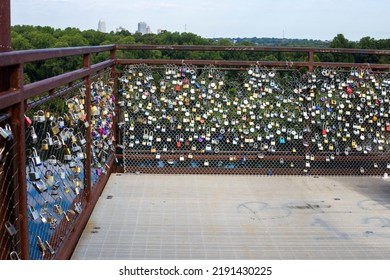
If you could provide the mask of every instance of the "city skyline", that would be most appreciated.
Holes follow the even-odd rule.
[[[320,0],[316,1],[308,0],[247,0],[244,5],[242,1],[234,0],[219,0],[211,1],[199,0],[192,5],[176,0],[141,0],[137,1],[113,0],[109,2],[98,0],[13,0],[11,4],[11,25],[30,25],[51,26],[55,28],[75,27],[81,30],[96,29],[96,24],[101,18],[105,18],[107,32],[114,31],[120,26],[130,31],[137,30],[138,22],[147,22],[153,29],[155,33],[157,29],[175,32],[190,32],[203,37],[267,37],[330,40],[338,34],[343,34],[348,40],[358,40],[367,36],[377,39],[390,38],[390,31],[387,27],[387,20],[390,15],[390,2],[383,0],[373,2],[364,0]],[[359,17],[354,16],[359,13]]]

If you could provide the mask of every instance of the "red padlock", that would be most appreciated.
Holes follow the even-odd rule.
[[[181,142],[179,138],[179,135],[177,135],[176,138],[176,147],[179,148],[181,147]]]
[[[390,123],[386,123],[386,129],[385,127],[386,131],[386,132],[390,132]]]
[[[26,128],[30,126],[32,123],[32,121],[28,116],[24,115],[25,119],[25,126]]]
[[[323,136],[327,135],[327,131],[324,127],[322,130],[322,134]]]

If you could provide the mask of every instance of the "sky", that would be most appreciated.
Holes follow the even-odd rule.
[[[331,40],[338,34],[343,34],[348,40],[355,41],[367,36],[377,39],[385,39],[390,38],[390,0],[384,0],[273,0],[133,0],[11,0],[11,25],[31,25],[50,26],[63,29],[69,27],[74,27],[84,30],[92,29],[97,30],[99,20],[103,19],[106,24],[107,31],[114,31],[120,26],[132,32],[136,31],[138,22],[146,22],[154,34],[159,29],[174,32],[190,32],[203,37],[260,37]]]

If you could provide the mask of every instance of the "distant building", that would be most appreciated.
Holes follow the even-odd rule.
[[[106,33],[106,24],[104,20],[102,19],[100,19],[98,25],[98,30],[99,32],[103,32]]]
[[[138,25],[137,33],[138,32],[142,34],[149,34],[151,33],[151,29],[150,28],[147,24],[146,22],[139,22]]]

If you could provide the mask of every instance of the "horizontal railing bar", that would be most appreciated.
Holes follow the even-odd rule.
[[[118,59],[117,64],[125,65],[134,64],[164,65],[169,64],[182,65],[186,64],[197,65],[205,65],[228,66],[248,66],[257,65],[261,66],[288,67],[308,67],[310,63],[306,62],[294,62],[272,61],[255,61],[221,60],[191,60],[169,59]]]
[[[20,64],[37,61],[58,58],[66,57],[71,56],[82,55],[92,53],[97,53],[107,51],[111,51],[115,49],[115,45],[108,45],[104,46],[96,46],[82,47],[60,48],[30,50],[14,51],[10,52],[0,53],[0,67]]]
[[[50,78],[36,82],[26,85],[21,89],[16,90],[3,93],[0,97],[0,109],[2,109],[23,101],[40,94],[59,87],[70,83],[76,80],[81,79],[96,72],[106,68],[111,67],[115,64],[115,60],[108,60],[103,62],[95,64],[88,68],[76,70],[68,73],[63,74]]]
[[[345,68],[355,68],[366,67],[372,69],[390,69],[390,64],[380,64],[360,63],[352,63],[332,62],[314,62],[313,65],[313,67],[326,67]]]
[[[300,67],[309,67],[309,62],[297,62],[267,61],[253,61],[221,60],[191,60],[169,59],[118,59],[116,64],[123,65],[139,64],[156,65],[165,65],[169,64],[178,65],[183,65],[187,64],[194,65],[206,65],[229,66],[250,66],[257,65],[262,66],[295,68]],[[379,64],[357,63],[349,63],[327,62],[314,62],[312,67],[331,67],[340,68],[367,67],[371,69],[390,69],[390,64]],[[234,70],[242,70],[237,68]]]
[[[322,53],[332,53],[355,54],[383,55],[390,55],[390,50],[364,49],[335,48],[321,48],[299,47],[281,47],[259,46],[225,46],[203,45],[116,45],[116,50],[149,50],[172,51],[243,51],[254,52],[252,51],[261,52],[302,52],[309,53],[307,52]]]
[[[264,176],[262,175],[292,176],[317,175],[315,176],[323,175],[324,169],[328,176],[367,176],[369,175],[374,176],[383,175],[383,170],[375,169],[371,169],[365,170],[364,174],[357,169],[345,169],[309,168],[304,173],[304,169],[296,167],[292,168],[236,168],[211,167],[202,168],[184,167],[136,167],[131,166],[126,168],[126,173],[134,172],[134,173],[157,174],[200,174],[204,175],[206,174],[217,175],[215,174],[224,175],[257,175]]]

